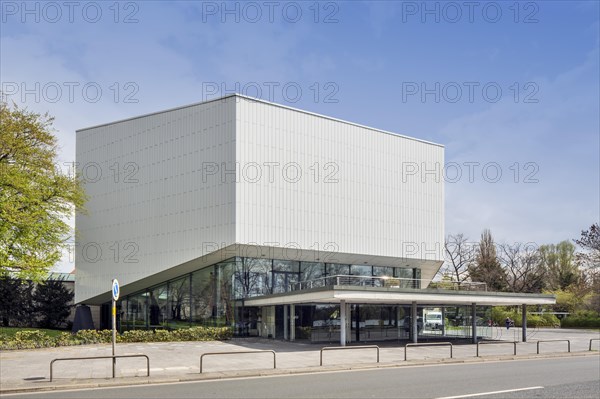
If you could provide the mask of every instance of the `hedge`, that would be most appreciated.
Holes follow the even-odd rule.
[[[0,350],[28,349],[102,343],[110,343],[112,339],[112,330],[81,330],[74,334],[65,331],[55,337],[51,337],[42,331],[37,330],[17,331],[13,337],[0,333]],[[117,335],[117,342],[123,343],[144,342],[196,341],[226,340],[232,337],[232,329],[227,327],[207,327],[200,326],[169,331],[165,330],[129,330]]]
[[[568,328],[572,327],[595,328],[600,328],[600,314],[590,311],[586,312],[579,312],[573,315],[570,315],[563,319],[561,323],[561,327]]]
[[[560,326],[561,324],[558,318],[552,314],[533,314],[527,313],[527,327],[535,328],[538,327],[551,327]],[[500,326],[504,326],[505,324],[506,316],[513,320],[516,327],[522,327],[522,314],[514,310],[507,310],[500,307],[494,307],[492,310],[492,320]]]

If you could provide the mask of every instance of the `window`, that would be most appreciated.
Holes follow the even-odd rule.
[[[242,258],[241,262],[236,263],[234,278],[234,294],[236,298],[243,298],[270,294],[272,290],[272,262],[270,259],[248,258]]]
[[[169,282],[169,293],[168,314],[169,328],[180,328],[189,326],[190,316],[190,278],[189,275]]]
[[[167,327],[167,304],[168,294],[167,285],[166,283],[149,290],[148,304],[149,308],[149,327],[153,328],[160,327]]]
[[[323,263],[319,262],[301,262],[301,281],[308,281],[317,279],[323,277],[325,273],[325,267]]]
[[[326,275],[329,276],[344,275],[348,275],[350,274],[349,269],[349,265],[335,264],[330,263],[326,264]]]

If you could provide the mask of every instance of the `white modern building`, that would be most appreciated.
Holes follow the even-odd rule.
[[[418,324],[424,308],[453,306],[454,313],[444,314],[459,323],[472,323],[471,335],[476,338],[477,312],[485,312],[485,306],[504,304],[534,305],[555,303],[551,296],[426,289],[443,261],[444,223],[444,181],[440,174],[444,160],[444,147],[440,145],[240,95],[234,95],[77,131],[77,162],[89,199],[86,213],[77,215],[76,303],[105,306],[100,325],[107,325],[111,280],[117,277],[121,284],[120,328],[177,328],[197,324],[232,326],[237,334],[346,343],[374,339],[413,339],[428,332]]]

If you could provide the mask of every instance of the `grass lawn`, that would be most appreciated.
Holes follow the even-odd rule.
[[[11,338],[19,331],[31,331],[36,330],[44,332],[47,335],[51,337],[56,337],[61,333],[67,331],[65,330],[44,329],[40,328],[29,328],[9,327],[0,327],[0,334]]]

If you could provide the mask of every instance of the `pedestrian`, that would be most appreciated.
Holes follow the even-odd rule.
[[[507,331],[508,329],[509,331],[509,329],[511,325],[511,320],[508,316],[505,321]]]

